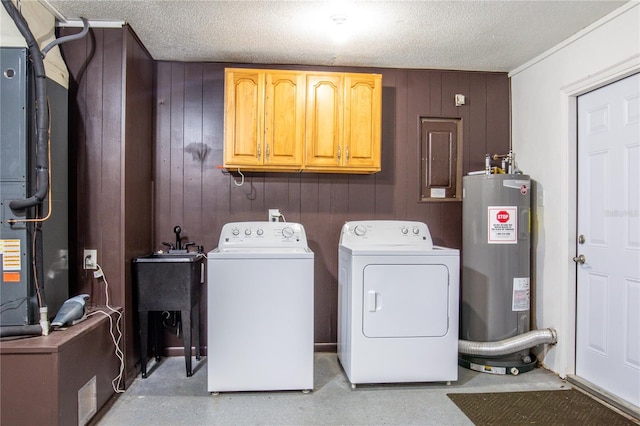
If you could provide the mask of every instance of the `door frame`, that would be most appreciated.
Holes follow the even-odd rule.
[[[623,79],[640,71],[639,57],[636,55],[622,62],[615,64],[589,76],[561,88],[562,99],[566,109],[567,151],[567,171],[568,215],[567,219],[568,229],[569,256],[575,256],[578,233],[577,228],[577,212],[578,194],[577,190],[578,158],[578,110],[577,101],[579,96],[607,85]],[[574,262],[567,262],[568,268],[567,275],[569,279],[567,285],[566,328],[567,335],[563,338],[567,341],[566,364],[567,378],[571,382],[606,399],[611,403],[626,411],[630,408],[626,402],[596,388],[590,383],[582,380],[576,375],[577,280],[577,269]]]

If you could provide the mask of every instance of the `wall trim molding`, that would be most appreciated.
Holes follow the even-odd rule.
[[[596,30],[600,27],[615,19],[629,10],[635,7],[640,7],[640,3],[632,1],[630,1],[582,30],[543,53],[513,70],[508,73],[509,78],[510,78],[520,73],[549,57],[592,32]]]

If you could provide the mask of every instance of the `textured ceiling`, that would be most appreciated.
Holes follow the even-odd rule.
[[[55,9],[63,19],[76,20],[81,16],[93,21],[123,21],[130,25],[156,60],[350,66],[493,71],[511,71],[579,31],[622,5],[628,1],[523,1],[517,0],[493,1],[479,0],[457,1],[265,1],[115,0],[39,0]],[[337,25],[331,16],[342,15],[346,38],[340,43],[331,35]]]

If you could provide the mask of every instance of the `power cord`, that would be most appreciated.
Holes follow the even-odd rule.
[[[121,389],[125,366],[124,355],[120,347],[123,335],[121,330],[122,312],[109,306],[109,287],[108,282],[100,265],[96,262],[95,264],[97,269],[94,273],[94,278],[102,278],[105,284],[105,305],[107,311],[98,309],[86,315],[89,316],[97,314],[102,314],[109,318],[110,326],[110,333],[115,349],[115,354],[120,362],[119,374],[112,380],[112,387],[116,393],[124,393],[126,390]],[[116,313],[115,332],[114,334],[114,322],[112,313]]]

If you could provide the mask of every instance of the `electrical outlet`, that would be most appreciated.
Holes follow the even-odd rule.
[[[280,219],[281,213],[280,215],[279,209],[269,209],[269,221],[272,222],[278,222]]]
[[[91,249],[86,249],[84,250],[83,261],[83,269],[97,269],[97,250]]]

